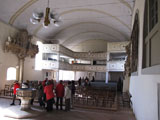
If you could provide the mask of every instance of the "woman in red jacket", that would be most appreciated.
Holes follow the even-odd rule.
[[[54,97],[53,88],[53,84],[50,83],[50,81],[48,81],[44,89],[44,94],[45,92],[46,96],[47,108],[46,106],[47,112],[54,110],[53,109]]]
[[[64,84],[63,86],[62,81],[60,81],[60,82],[56,87],[56,99],[57,97],[56,102],[56,108],[58,111],[59,101],[60,99],[60,108],[62,111],[62,106],[64,94]]]
[[[16,93],[18,88],[20,88],[20,85],[17,80],[16,82],[15,80],[14,85],[13,94],[14,94],[13,98],[13,102],[9,105],[15,105]],[[21,104],[21,100],[19,98],[19,106]]]

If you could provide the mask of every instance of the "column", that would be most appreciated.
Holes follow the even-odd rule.
[[[106,71],[106,78],[105,83],[107,84],[109,80],[109,73],[110,72]]]
[[[19,59],[19,82],[22,83],[23,82],[23,78],[24,66],[24,59]]]

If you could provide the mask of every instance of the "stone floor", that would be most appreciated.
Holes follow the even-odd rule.
[[[121,109],[117,111],[107,111],[103,110],[89,109],[75,108],[68,112],[58,110],[53,110],[52,112],[48,113],[43,109],[39,107],[37,103],[34,103],[34,104],[31,111],[20,111],[20,106],[18,105],[18,101],[17,101],[15,106],[10,106],[11,100],[12,99],[0,98],[0,120],[12,120],[15,118],[11,118],[12,116],[16,116],[15,119],[19,115],[22,118],[26,120],[136,120],[131,110],[131,109]]]

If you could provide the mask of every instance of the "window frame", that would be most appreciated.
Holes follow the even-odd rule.
[[[9,81],[16,80],[17,78],[17,71],[16,67],[8,67],[7,69],[7,73],[6,80]],[[12,74],[12,77],[7,77],[11,75],[7,75],[11,73],[9,73],[10,71],[8,70],[13,69],[15,70],[14,73],[15,71],[14,78],[15,79],[9,79],[14,77],[13,76]],[[13,70],[12,73],[13,74]]]
[[[143,74],[148,73],[146,74],[150,73],[146,69],[154,68],[154,66],[159,66],[160,64],[160,63],[154,64],[152,64],[152,57],[151,59],[152,55],[151,53],[152,51],[152,38],[156,36],[154,35],[160,34],[160,33],[158,33],[160,30],[160,1],[158,0],[157,0],[158,4],[157,3],[158,7],[157,5],[158,9],[157,14],[157,23],[152,27],[154,28],[150,28],[150,7],[149,9],[150,5],[149,7],[150,0],[145,0],[144,8],[144,12],[143,26],[143,52],[142,67],[142,73],[145,73]],[[145,36],[145,28],[147,28],[147,33]],[[147,15],[147,20],[145,20],[145,19]],[[144,26],[145,25],[147,25],[147,27]],[[145,72],[146,70],[148,72]],[[147,51],[148,49],[148,53]],[[145,13],[146,12],[148,13]],[[156,68],[157,70],[157,67]]]

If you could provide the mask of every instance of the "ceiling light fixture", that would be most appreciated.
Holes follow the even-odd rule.
[[[53,23],[57,28],[62,22],[58,14],[56,13],[55,12],[55,11],[50,12],[49,4],[49,0],[48,1],[48,6],[46,8],[45,13],[45,17],[43,12],[35,11],[33,13],[31,19],[30,17],[30,22],[33,24],[37,24],[41,22],[42,21],[44,22],[42,23],[44,27],[49,27],[47,26],[51,23],[52,24]]]

